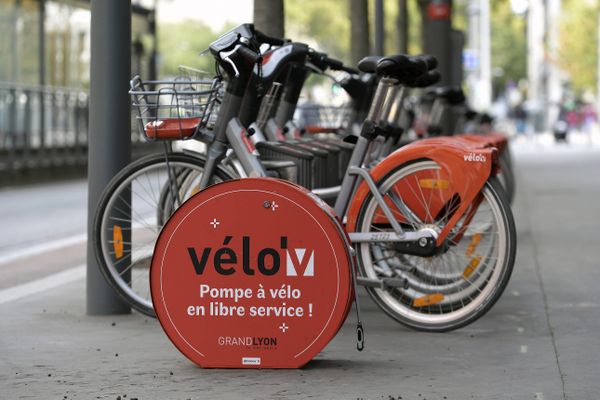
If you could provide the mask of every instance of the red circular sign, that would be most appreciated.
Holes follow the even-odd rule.
[[[298,368],[318,354],[335,335],[344,321],[352,299],[349,243],[341,226],[328,206],[306,190],[290,183],[274,179],[259,178],[229,181],[212,186],[192,197],[175,212],[161,232],[154,252],[150,274],[152,299],[160,323],[171,340],[184,355],[203,367]]]
[[[427,13],[428,19],[433,20],[446,20],[451,18],[451,6],[449,3],[441,2],[433,2],[428,5],[427,9]]]

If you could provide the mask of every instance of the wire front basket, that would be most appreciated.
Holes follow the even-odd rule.
[[[200,79],[189,76],[182,76],[172,80],[150,81],[143,81],[139,76],[135,76],[130,82],[133,112],[136,118],[139,131],[147,140],[183,140],[193,137],[200,129],[211,128],[210,124],[215,122],[211,115],[217,113],[220,96],[221,83],[220,79]]]

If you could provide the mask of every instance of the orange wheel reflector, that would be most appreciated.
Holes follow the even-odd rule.
[[[482,234],[478,233],[471,238],[471,241],[466,251],[466,256],[471,256],[475,251],[477,247],[481,240],[481,235]]]
[[[436,179],[420,179],[419,182],[420,187],[426,189],[448,189],[449,187],[449,182],[448,180]]]
[[[113,245],[114,253],[116,258],[119,259],[123,257],[124,250],[123,235],[121,227],[117,225],[113,225]]]
[[[440,293],[432,293],[434,294],[429,294],[421,297],[415,298],[413,301],[413,307],[422,307],[432,305],[439,303],[444,299],[444,295]]]
[[[472,259],[463,272],[463,276],[464,278],[468,278],[474,271],[477,268],[480,263],[481,259],[481,255],[478,255]]]

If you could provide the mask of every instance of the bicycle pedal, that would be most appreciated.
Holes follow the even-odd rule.
[[[406,279],[400,278],[383,278],[382,281],[382,288],[386,289],[389,288],[406,288],[407,286],[408,281]]]
[[[384,289],[391,288],[400,288],[398,287],[406,288],[407,284],[407,280],[398,278],[374,278],[356,277],[357,284],[362,286],[376,288]]]

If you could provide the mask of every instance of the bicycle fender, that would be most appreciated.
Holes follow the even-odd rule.
[[[378,186],[382,179],[399,166],[415,161],[428,160],[436,162],[441,168],[437,177],[452,183],[448,189],[460,199],[459,206],[439,235],[436,245],[441,245],[448,234],[467,210],[485,184],[497,162],[496,157],[497,150],[494,148],[474,146],[463,141],[458,141],[450,137],[441,137],[421,140],[402,147],[391,154],[369,171],[371,177]],[[369,194],[369,188],[365,182],[361,182],[351,202],[347,215],[346,230],[354,233],[357,229],[358,215],[362,206]],[[418,209],[422,201],[413,201],[409,205],[413,212],[425,219],[427,215],[436,215],[446,204],[428,204],[428,210]],[[400,193],[406,203],[410,202],[410,193]],[[398,211],[393,210],[401,222],[403,218]]]
[[[455,139],[464,141],[466,145],[470,144],[481,147],[495,147],[499,153],[503,153],[508,144],[508,139],[505,134],[499,133],[489,133],[484,135],[476,134],[462,134],[454,136]]]

